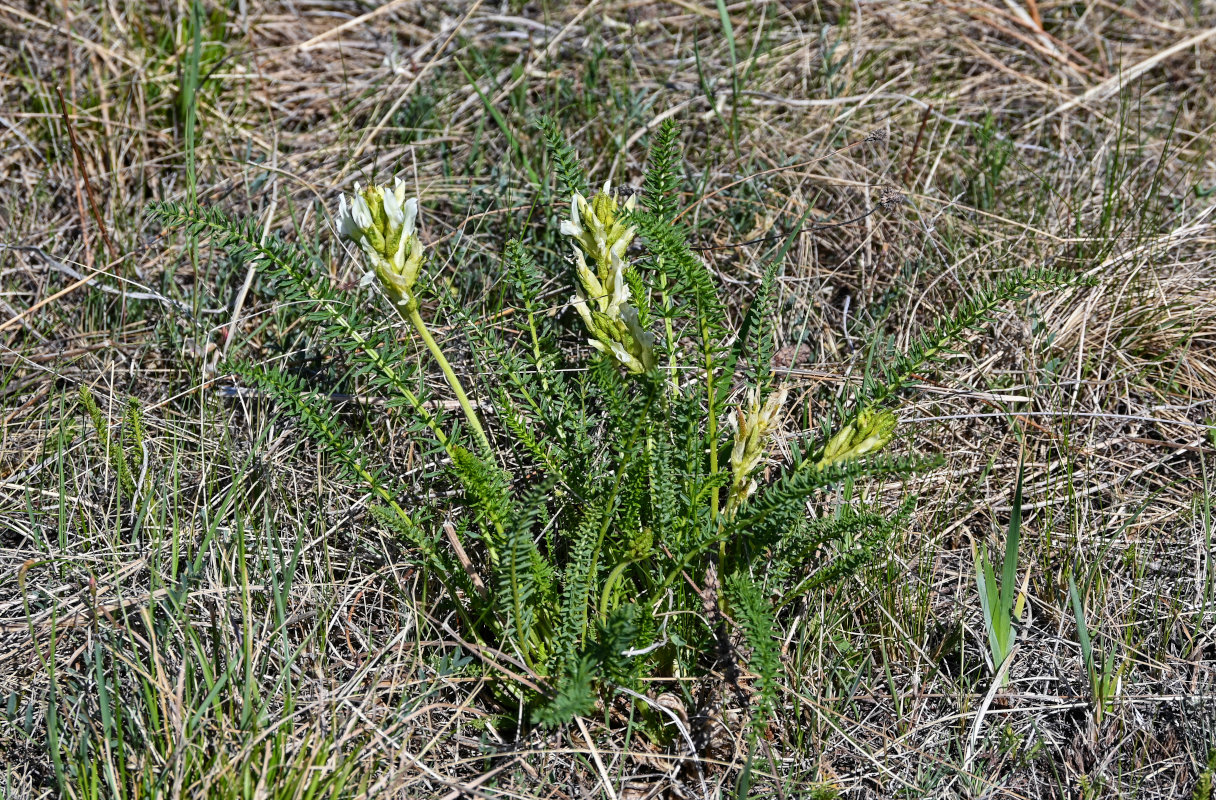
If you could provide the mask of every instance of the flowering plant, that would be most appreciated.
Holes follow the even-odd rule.
[[[488,438],[461,382],[427,327],[420,313],[413,289],[419,275],[424,257],[424,250],[415,228],[419,205],[417,197],[406,199],[406,186],[400,178],[396,178],[392,189],[374,183],[362,189],[358,183],[350,200],[344,195],[339,200],[338,233],[359,245],[370,267],[360,283],[366,285],[378,281],[400,315],[411,324],[441,368],[483,450],[488,454],[491,450]]]

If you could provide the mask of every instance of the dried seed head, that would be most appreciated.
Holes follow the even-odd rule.
[[[884,187],[881,191],[878,202],[878,205],[884,210],[889,211],[907,201],[905,195],[893,187]]]
[[[871,131],[865,138],[863,142],[875,144],[885,144],[888,139],[888,132],[886,128],[880,128]]]

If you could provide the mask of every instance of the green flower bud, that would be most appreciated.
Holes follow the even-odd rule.
[[[893,439],[897,421],[895,415],[888,410],[876,411],[868,409],[858,416],[857,426],[858,430],[857,441],[853,449],[854,455],[859,456],[878,451],[884,447]]]
[[[626,224],[620,205],[611,191],[609,182],[605,182],[600,193],[589,202],[578,193],[574,193],[571,204],[571,218],[561,223],[561,233],[574,239],[577,247],[590,257],[602,283],[612,268],[612,253],[622,260],[636,233],[635,229]],[[628,198],[623,204],[626,211],[631,211],[637,207],[637,195]]]
[[[856,420],[846,425],[829,440],[817,465],[817,469],[823,469],[845,461],[854,460],[862,456],[879,451],[893,439],[897,422],[895,415],[888,410],[865,409],[858,416]]]
[[[653,549],[653,532],[649,526],[643,526],[629,538],[626,553],[626,558],[630,560],[638,560],[649,556]]]
[[[855,423],[848,423],[829,440],[825,447],[820,463],[820,467],[842,459],[849,450],[856,431]]]

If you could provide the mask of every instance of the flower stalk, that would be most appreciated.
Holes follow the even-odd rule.
[[[488,456],[493,452],[485,432],[459,379],[427,327],[419,312],[417,302],[404,307],[404,315],[424,342],[443,372],[480,444]]]
[[[360,246],[370,267],[361,280],[362,285],[378,283],[400,316],[411,325],[423,341],[443,372],[481,446],[488,455],[492,453],[488,438],[459,379],[423,320],[413,290],[424,260],[424,249],[416,231],[418,198],[405,199],[406,187],[399,177],[392,188],[373,184],[363,188],[356,184],[355,191],[349,202],[345,195],[340,198],[338,218],[339,233]]]

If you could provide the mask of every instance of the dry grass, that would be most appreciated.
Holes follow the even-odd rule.
[[[0,708],[0,783],[13,797],[53,795],[54,767],[44,741],[51,661],[63,704],[86,703],[95,652],[139,651],[171,744],[146,762],[166,775],[165,795],[253,795],[273,762],[351,770],[375,796],[584,797],[732,796],[744,777],[755,796],[1182,797],[1194,791],[1216,737],[1216,602],[1211,427],[1216,408],[1216,228],[1213,223],[1216,9],[1209,1],[742,3],[727,6],[733,45],[714,3],[597,2],[587,6],[322,1],[206,3],[196,56],[186,2],[0,3],[0,342]],[[886,504],[919,493],[914,521],[881,564],[786,616],[783,713],[757,751],[748,753],[738,698],[710,680],[681,689],[655,681],[695,740],[696,759],[679,735],[663,751],[630,736],[627,704],[560,733],[513,733],[512,714],[457,667],[462,657],[512,675],[507,657],[461,646],[444,620],[430,619],[415,576],[362,515],[360,497],[331,480],[293,430],[221,395],[215,360],[226,349],[300,354],[309,344],[274,328],[273,298],[256,275],[143,220],[147,201],[196,194],[309,244],[339,278],[358,275],[326,231],[336,193],[365,178],[399,172],[416,184],[428,210],[423,230],[457,296],[491,313],[499,250],[508,235],[551,216],[541,147],[527,120],[543,110],[562,120],[595,177],[637,184],[650,131],[667,116],[685,123],[690,220],[702,245],[725,245],[791,231],[797,220],[849,220],[876,206],[886,185],[908,199],[852,225],[800,235],[782,261],[782,365],[807,412],[790,429],[817,424],[840,389],[864,370],[865,342],[880,330],[900,344],[989,275],[1049,263],[1094,276],[1095,286],[1032,298],[995,321],[901,406],[903,449],[946,455],[945,466],[908,484],[865,488]],[[195,738],[226,755],[198,784],[171,739],[191,710],[185,666],[195,642],[220,642],[292,688],[267,681],[264,712],[293,722],[256,741],[219,723]],[[1023,568],[1027,608],[1007,688],[992,694],[971,553],[973,541],[1000,545],[1021,453],[1026,466]],[[144,407],[152,515],[116,504],[113,473],[74,391],[86,383],[116,423],[131,395]],[[1096,648],[1115,655],[1119,688],[1099,723],[1085,676],[1066,582],[1076,574]],[[702,252],[737,301],[748,299],[781,240]],[[188,126],[180,87],[198,67],[197,128]],[[192,559],[198,579],[184,595],[174,580]],[[387,445],[406,464],[409,442]],[[890,142],[862,141],[878,128]]]

